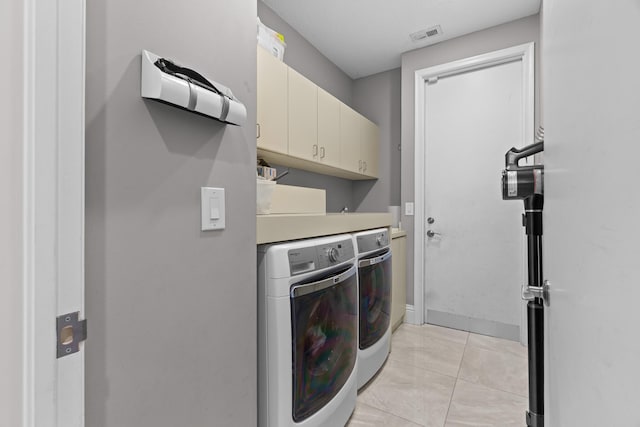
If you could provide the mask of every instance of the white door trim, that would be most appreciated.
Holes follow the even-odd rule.
[[[23,213],[23,400],[22,427],[84,427],[84,351],[56,360],[56,316],[78,310],[84,318],[84,135],[85,0],[26,0],[24,4],[24,70]]]
[[[415,71],[414,84],[415,111],[414,170],[414,197],[415,205],[414,228],[414,324],[422,324],[426,322],[424,314],[425,295],[424,272],[425,220],[425,201],[424,197],[425,185],[425,110],[426,84],[430,79],[447,77],[462,73],[515,61],[522,61],[523,69],[523,95],[524,129],[522,141],[514,141],[514,145],[533,143],[534,129],[534,42],[524,44],[452,62],[422,69]],[[499,180],[496,179],[496,191],[499,191]]]

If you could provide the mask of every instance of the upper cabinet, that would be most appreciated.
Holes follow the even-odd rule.
[[[288,154],[306,160],[315,161],[319,160],[318,134],[318,89],[316,85],[294,70],[290,68],[288,70],[288,133],[289,149]]]
[[[281,165],[349,179],[376,179],[378,172],[379,140],[378,127],[373,123],[258,46],[257,107],[257,120],[258,128],[257,143],[258,155],[268,161]]]
[[[334,167],[340,167],[340,101],[322,89],[318,87],[318,133],[319,161],[326,165]]]
[[[378,174],[379,140],[379,127],[343,103],[340,107],[340,140],[341,166],[345,169],[364,175],[371,178],[377,178]]]
[[[288,67],[265,50],[259,47],[257,54],[257,147],[280,153],[287,153],[288,149],[287,144],[288,140],[287,135],[288,130],[287,119],[287,95]]]

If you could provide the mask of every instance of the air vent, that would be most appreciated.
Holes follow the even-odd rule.
[[[442,34],[442,28],[438,25],[433,27],[432,27],[412,33],[410,36],[411,40],[415,42],[423,40],[428,38],[435,37]]]

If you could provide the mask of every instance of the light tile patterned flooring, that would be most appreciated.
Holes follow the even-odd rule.
[[[521,427],[525,425],[525,413],[527,406],[527,349],[516,342],[430,325],[416,326],[403,323],[392,336],[392,349],[386,364],[373,380],[359,392],[356,408],[346,427],[374,426],[395,427],[411,427],[514,426]]]

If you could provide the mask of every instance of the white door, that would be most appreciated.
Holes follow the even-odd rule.
[[[523,86],[523,62],[519,59],[431,80],[425,87],[425,157],[424,215],[425,225],[425,322],[521,341],[522,305],[520,288],[524,277],[524,230],[521,225],[522,203],[503,201],[501,195],[500,174],[504,166],[504,154],[511,147],[525,145],[528,141]]]
[[[640,400],[640,248],[640,202],[638,186],[640,182],[640,57],[636,54],[640,37],[640,1],[624,0],[612,2],[586,2],[578,0],[568,0],[557,2],[546,2],[542,16],[545,139],[544,274],[550,282],[550,305],[546,309],[546,390],[545,427],[576,426],[640,426],[638,407]]]
[[[75,344],[80,342],[80,330],[64,320],[75,316],[62,316],[63,326],[67,327],[62,340],[57,339],[56,326],[58,316],[79,312],[80,319],[84,318],[84,81],[85,55],[85,0],[29,0],[25,12],[25,69],[25,121],[24,254],[25,271],[24,284],[24,342],[23,427],[84,427],[84,344],[79,344],[79,352],[74,352]],[[64,358],[58,356],[60,340],[68,344],[60,347]]]

